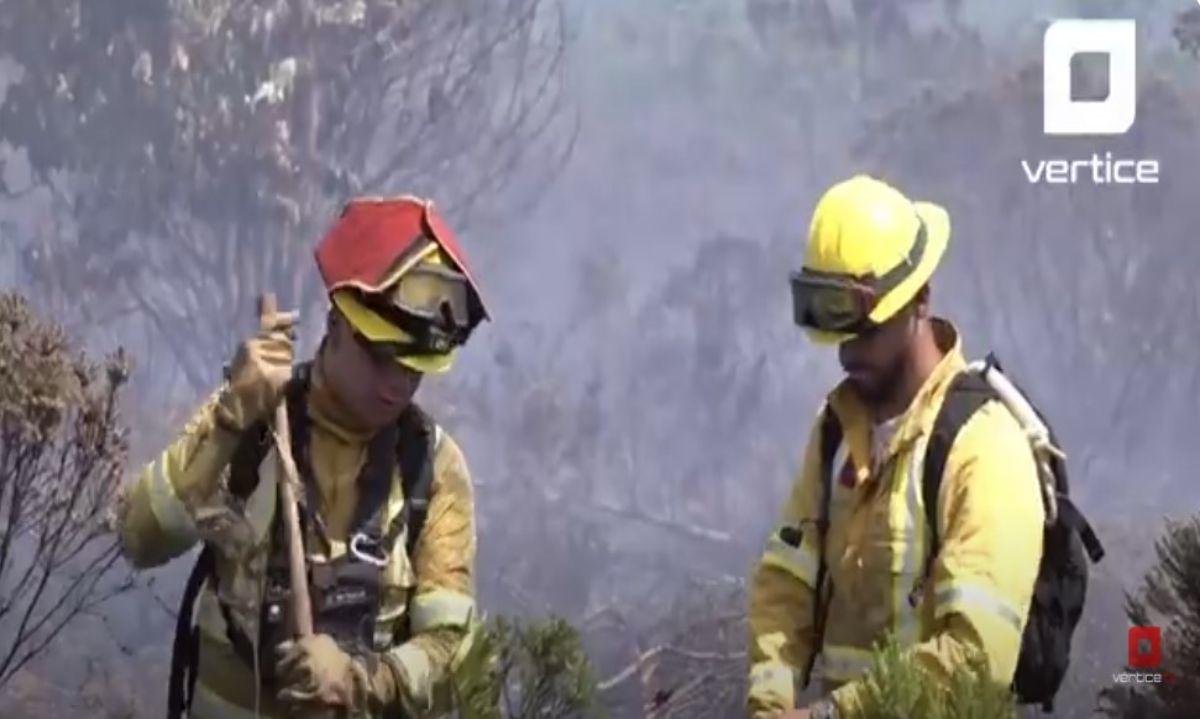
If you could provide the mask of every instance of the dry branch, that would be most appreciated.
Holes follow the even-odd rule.
[[[128,363],[120,353],[101,366],[77,355],[60,328],[40,321],[20,296],[0,294],[0,446],[0,648],[0,690],[52,643],[66,627],[111,598],[131,588],[127,572],[122,576],[117,545],[106,526],[126,459],[126,434],[118,413],[118,396],[128,374]]]

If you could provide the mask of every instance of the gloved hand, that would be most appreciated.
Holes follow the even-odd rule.
[[[278,699],[292,710],[309,715],[321,715],[323,711],[337,708],[339,716],[357,717],[382,713],[396,702],[396,681],[391,669],[383,661],[368,661],[355,658],[344,652],[328,634],[319,634],[282,643],[277,651],[278,660],[276,670],[280,688]]]
[[[258,335],[240,344],[229,370],[228,383],[219,396],[216,408],[216,419],[222,426],[234,431],[242,431],[268,415],[282,399],[284,389],[293,372],[293,344],[298,313],[268,311],[261,317]]]

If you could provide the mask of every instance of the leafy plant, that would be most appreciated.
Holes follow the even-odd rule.
[[[484,671],[464,674],[464,681],[457,686],[457,703],[461,719],[550,719],[600,716],[596,680],[579,633],[568,621],[555,617],[522,622],[498,616],[480,630],[473,653],[485,658]]]
[[[925,669],[904,657],[902,648],[890,637],[876,652],[871,672],[867,676],[863,715],[872,719],[909,719],[916,716],[925,719],[1012,719],[1016,705],[1009,688],[991,679],[986,666],[986,658],[979,654],[969,655],[966,668],[952,675],[948,685],[937,683]]]

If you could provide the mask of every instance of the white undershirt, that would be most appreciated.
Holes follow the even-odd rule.
[[[899,426],[902,415],[898,415],[887,420],[873,425],[871,432],[871,459],[873,470],[877,470],[887,450],[889,445]]]

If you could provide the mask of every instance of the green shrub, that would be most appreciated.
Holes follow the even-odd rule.
[[[470,656],[464,664],[481,670],[465,672],[456,689],[458,711],[460,719],[560,719],[602,716],[598,700],[597,682],[577,629],[561,618],[537,619],[525,623],[498,616],[482,627]]]
[[[1161,684],[1115,685],[1100,692],[1100,706],[1104,716],[1126,719],[1193,719],[1200,714],[1200,635],[1200,623],[1200,514],[1186,520],[1168,522],[1165,534],[1156,543],[1157,564],[1145,575],[1140,591],[1133,595],[1126,594],[1126,613],[1133,626],[1158,626],[1162,628],[1162,674],[1174,678]]]
[[[518,622],[503,617],[494,619],[482,628],[469,663],[484,667],[483,671],[465,673],[456,689],[459,719],[580,719],[606,716],[598,698],[597,682],[576,628],[559,618]],[[935,682],[927,672],[907,659],[897,643],[890,639],[877,648],[863,697],[865,716],[870,719],[1011,719],[1016,715],[1015,700],[1007,687],[990,680],[983,655],[968,657],[968,668],[952,676],[949,687]]]
[[[970,656],[968,669],[954,674],[948,687],[935,683],[929,673],[915,663],[904,658],[902,648],[890,638],[876,651],[871,672],[867,676],[864,704],[865,716],[871,719],[910,719],[914,717],[925,719],[1012,719],[1015,714],[1015,703],[1009,688],[991,680],[986,669],[986,660],[982,655]]]

